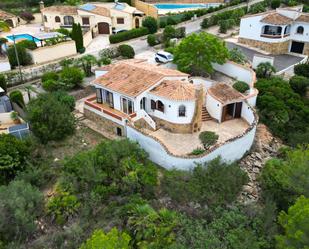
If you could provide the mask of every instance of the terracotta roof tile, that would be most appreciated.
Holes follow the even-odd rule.
[[[0,10],[0,19],[4,19],[2,20],[14,17],[16,16],[12,14],[2,10]]]
[[[156,66],[149,64],[135,61],[128,60],[119,62],[113,65],[106,74],[96,79],[93,83],[102,85],[108,89],[124,94],[128,96],[135,97],[148,89],[156,84],[165,77],[182,76],[187,76],[187,74],[174,70]]]
[[[241,100],[245,97],[244,96],[232,87],[226,84],[222,83],[219,83],[209,88],[207,93],[222,103],[227,103],[232,101]]]
[[[266,24],[280,25],[284,25],[291,24],[293,21],[294,20],[290,18],[285,16],[278,13],[271,13],[265,16],[265,17],[261,19],[261,22],[268,23]]]
[[[110,15],[110,10],[104,7],[99,6],[95,6],[95,9],[94,9],[90,11],[88,12],[90,12],[97,15],[105,16],[109,17]]]
[[[44,8],[42,11],[45,12],[45,11],[52,12],[56,12],[61,15],[77,15],[77,7],[75,6],[69,6],[59,5],[55,5],[57,6],[52,6]]]
[[[195,87],[190,83],[177,80],[165,80],[160,83],[160,84],[150,91],[150,93],[167,99],[181,101],[194,100],[195,98]]]
[[[309,14],[301,14],[296,20],[296,21],[301,22],[308,22],[309,24]]]

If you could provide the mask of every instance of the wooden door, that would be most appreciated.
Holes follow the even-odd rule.
[[[110,34],[109,24],[105,22],[101,22],[99,23],[98,24],[98,33],[101,34]]]
[[[235,113],[234,118],[240,118],[241,117],[242,103],[243,102],[240,102],[236,103]]]

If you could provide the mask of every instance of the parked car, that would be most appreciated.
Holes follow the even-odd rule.
[[[160,51],[156,53],[155,56],[155,61],[159,63],[165,63],[173,61],[173,55],[170,53],[164,51]]]
[[[115,34],[127,31],[128,30],[122,29],[115,29],[111,32],[114,34]]]

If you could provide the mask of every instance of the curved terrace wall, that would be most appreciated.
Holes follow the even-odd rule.
[[[225,161],[230,162],[240,159],[251,147],[254,140],[258,119],[257,115],[251,106],[246,101],[243,104],[242,116],[250,125],[248,129],[242,134],[236,137],[230,139],[221,144],[217,144],[208,150],[203,154],[195,156],[183,155],[184,156],[174,155],[168,150],[166,146],[157,139],[129,125],[127,127],[127,137],[132,140],[138,142],[145,151],[149,153],[149,159],[167,169],[177,168],[183,170],[188,170],[192,168],[197,164],[208,162],[219,156]]]

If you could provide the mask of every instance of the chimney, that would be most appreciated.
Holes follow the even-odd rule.
[[[40,12],[43,8],[44,10],[45,5],[44,7],[44,2],[42,1],[39,2],[39,6]]]
[[[43,10],[45,6],[44,7],[44,2],[42,1],[39,2],[39,7],[41,14],[41,20],[43,28],[44,26],[44,16],[42,12],[42,10]]]

